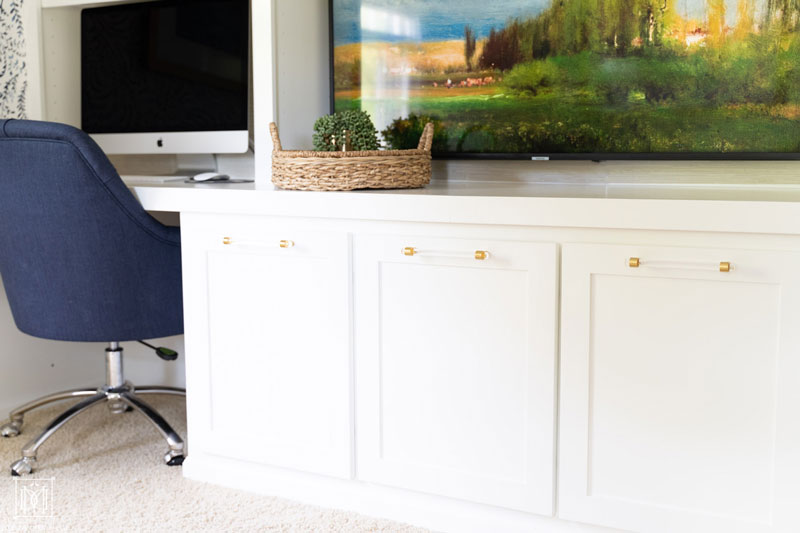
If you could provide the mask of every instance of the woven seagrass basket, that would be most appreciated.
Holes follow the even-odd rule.
[[[283,151],[275,123],[271,123],[270,128],[273,141],[272,166],[272,183],[284,189],[319,191],[334,191],[338,190],[418,188],[429,184],[431,175],[431,149],[433,138],[433,124],[429,123],[425,126],[417,149],[331,152],[313,151]]]

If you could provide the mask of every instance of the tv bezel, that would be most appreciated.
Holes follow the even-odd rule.
[[[224,130],[196,130],[135,132],[89,133],[90,137],[108,154],[129,155],[174,154],[237,154],[249,152],[251,144],[249,123],[244,129]],[[101,5],[83,7],[80,11],[81,21],[85,10],[101,10],[119,7],[129,7],[134,4],[180,4],[186,0],[142,0],[118,5]],[[80,66],[81,106],[83,105],[83,66],[82,55],[83,38],[81,25],[79,56],[81,57]],[[248,72],[252,63],[252,46],[248,45],[245,50],[247,55],[246,62]],[[248,7],[247,16],[248,33],[252,33],[252,13]],[[245,106],[250,106],[250,85],[248,82],[245,97]],[[81,128],[83,119],[81,114]]]
[[[572,153],[524,153],[432,152],[432,157],[436,159],[449,160],[530,160],[534,161],[551,160],[585,160],[598,162],[607,160],[670,161],[723,161],[727,160],[736,161],[793,161],[800,160],[800,152],[625,152],[591,153],[586,152]],[[329,88],[330,94],[329,103],[330,113],[335,113],[334,48],[334,0],[328,0],[329,60]]]

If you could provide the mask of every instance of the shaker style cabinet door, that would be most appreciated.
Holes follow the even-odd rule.
[[[190,216],[183,218],[187,364],[187,381],[191,446],[205,452],[279,466],[342,477],[351,476],[351,375],[349,323],[349,238],[343,233],[295,231],[291,224],[279,220],[229,216]]]
[[[712,532],[739,533],[800,531],[800,254],[790,252],[575,244],[562,247],[561,369],[559,451],[559,517],[640,532]]]
[[[555,244],[442,238],[359,235],[354,237],[354,311],[355,331],[357,476],[360,480],[548,515],[553,514],[556,317],[557,313],[557,248]]]

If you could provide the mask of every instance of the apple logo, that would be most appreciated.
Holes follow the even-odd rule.
[[[157,141],[157,145],[159,148],[163,147],[163,139],[161,138],[160,137]]]

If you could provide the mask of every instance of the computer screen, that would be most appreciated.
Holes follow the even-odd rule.
[[[108,153],[214,153],[246,151],[248,122],[249,0],[164,0],[105,7],[83,9],[81,19],[82,129],[93,136]]]

